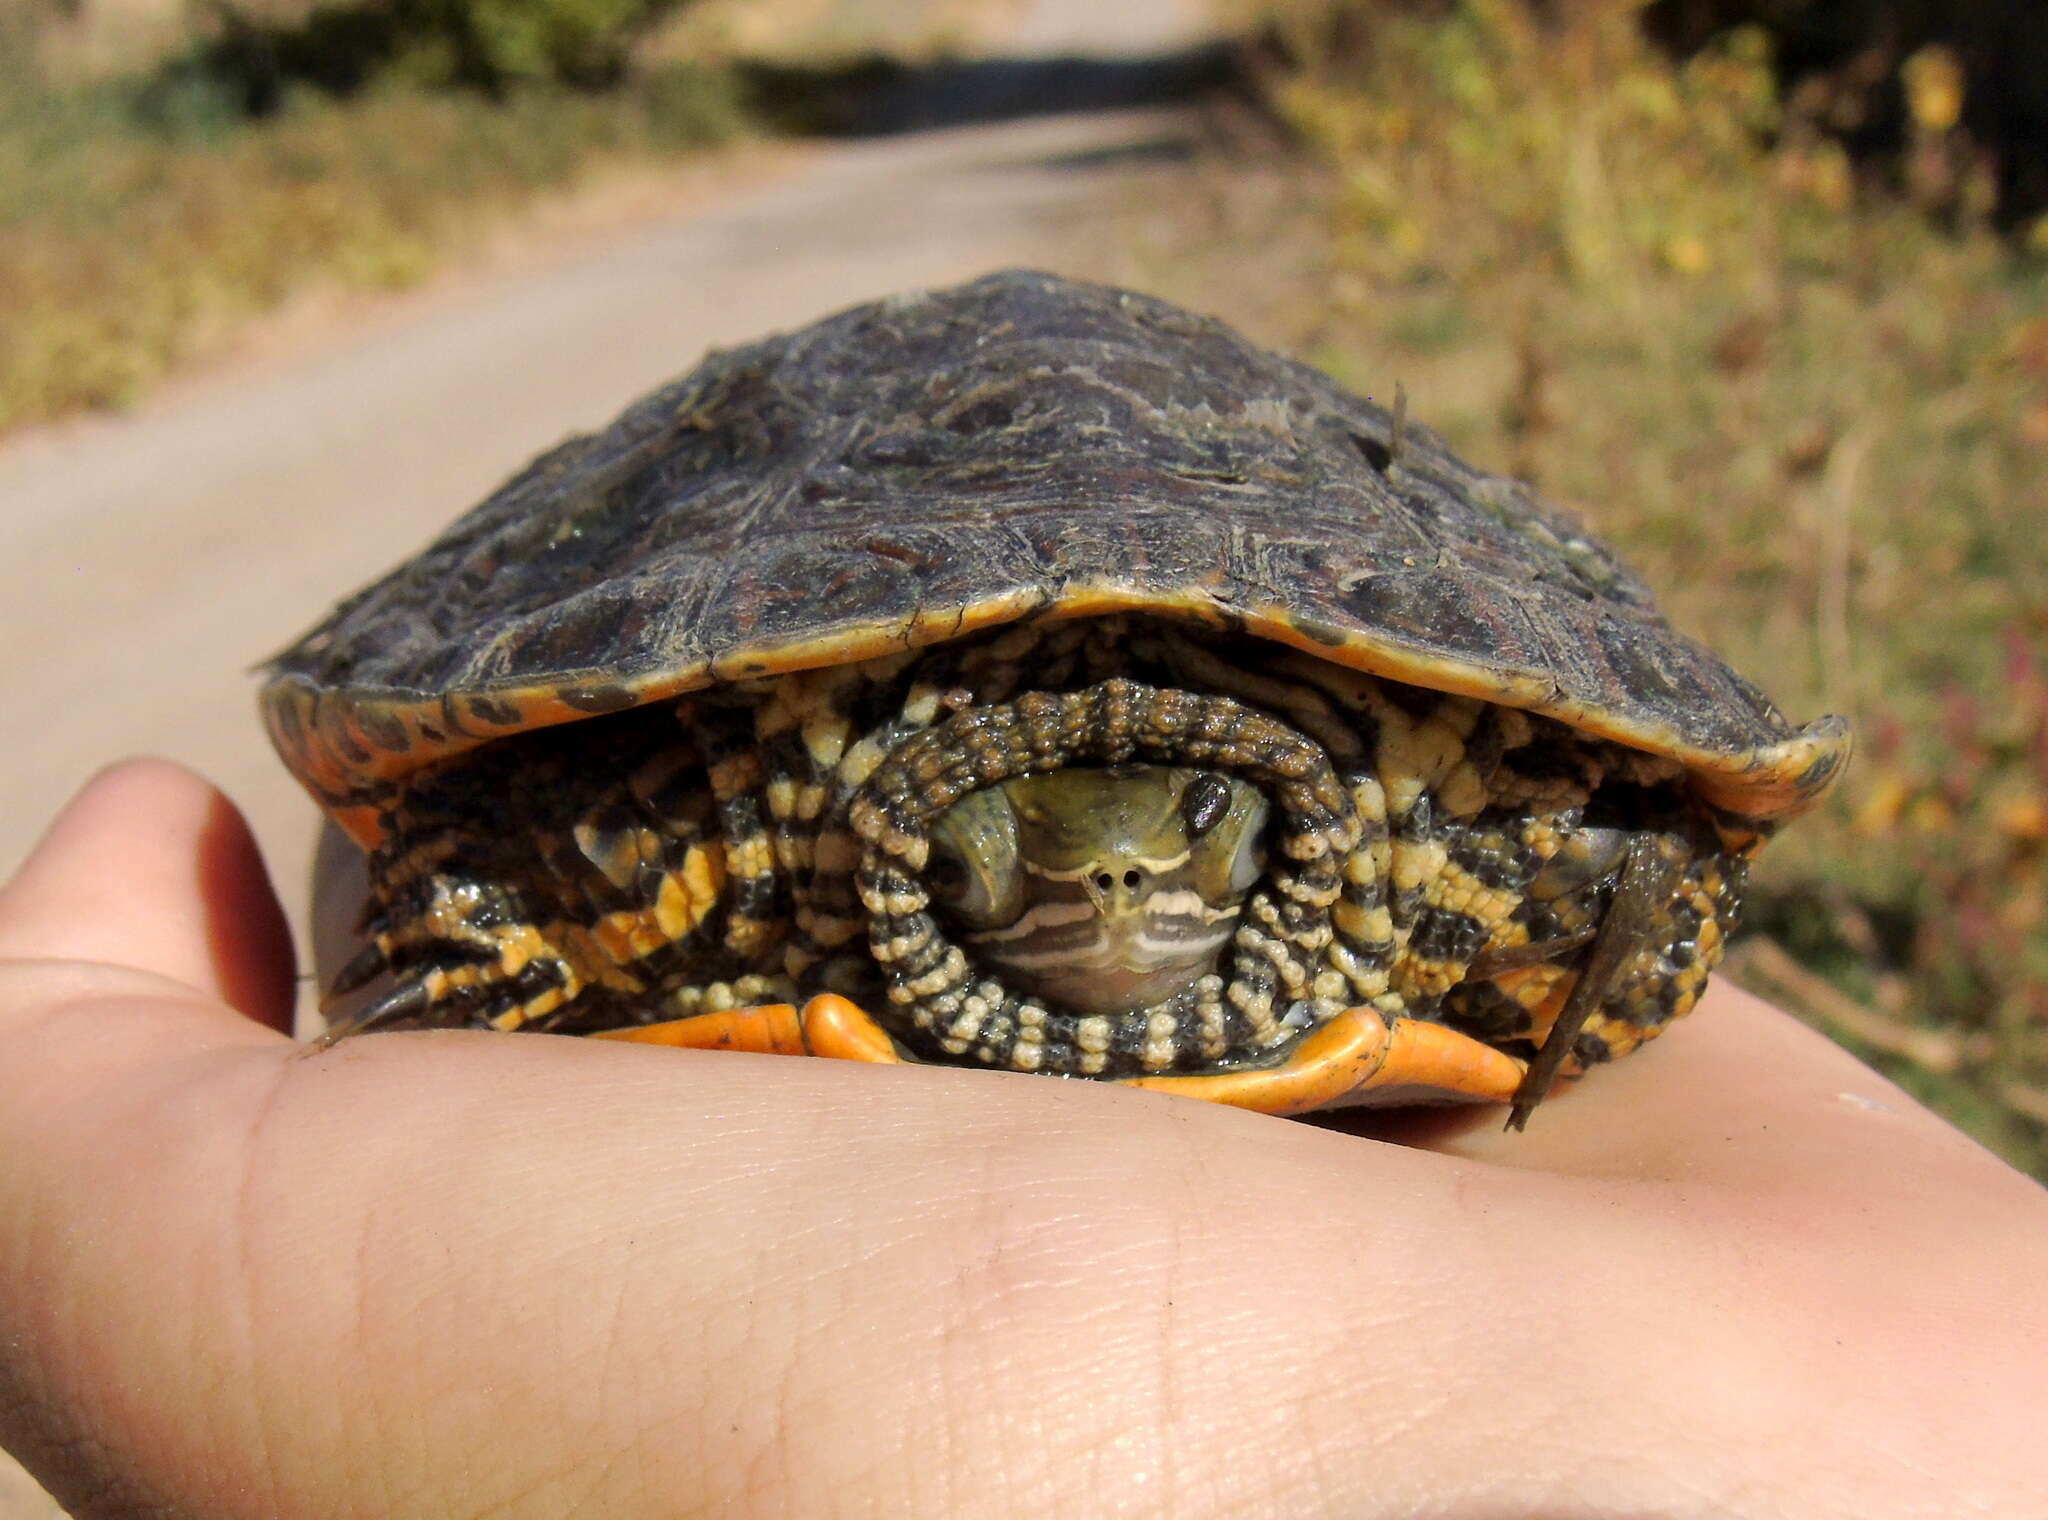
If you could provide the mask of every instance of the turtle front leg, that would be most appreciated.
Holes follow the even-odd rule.
[[[1548,1092],[1588,1019],[1604,1006],[1618,988],[1632,958],[1655,937],[1655,916],[1672,895],[1678,868],[1659,849],[1656,837],[1642,834],[1631,841],[1613,896],[1566,1002],[1556,1016],[1515,1094],[1507,1128],[1520,1131]]]

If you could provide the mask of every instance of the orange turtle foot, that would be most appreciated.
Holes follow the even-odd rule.
[[[885,1031],[857,1005],[839,995],[825,994],[810,999],[800,1011],[791,1004],[746,1007],[660,1023],[596,1032],[591,1038],[656,1044],[688,1049],[722,1049],[764,1054],[803,1055],[891,1064],[902,1060]]]
[[[1513,1099],[1524,1078],[1524,1064],[1490,1046],[1441,1025],[1409,1019],[1386,1020],[1369,1007],[1351,1007],[1306,1037],[1283,1063],[1271,1068],[1202,1075],[1158,1076],[1122,1079],[1122,1085],[1200,1098],[1275,1115],[1293,1115],[1324,1108],[1456,1101],[1499,1102]]]
[[[1491,1047],[1437,1024],[1401,1019],[1390,1024],[1369,1007],[1347,1009],[1303,1040],[1286,1061],[1273,1068],[1210,1074],[1121,1078],[1119,1085],[1175,1093],[1280,1116],[1330,1107],[1452,1101],[1509,1101],[1524,1079],[1524,1064]],[[790,1004],[747,1007],[661,1023],[597,1032],[592,1038],[701,1049],[812,1056],[893,1064],[903,1060],[889,1036],[867,1013],[845,997],[829,994],[814,997],[800,1010]]]

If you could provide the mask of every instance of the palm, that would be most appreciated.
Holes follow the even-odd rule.
[[[1035,1079],[452,1033],[373,1037],[310,1056],[275,1032],[290,989],[280,922],[240,828],[197,781],[160,765],[115,772],[70,813],[1,903],[0,1146],[0,1432],[72,1500],[112,1514],[154,1503],[212,1514],[558,1513],[1187,1513],[1660,1512],[1675,1508],[1951,1514],[2039,1507],[2022,1426],[2045,1394],[2037,1284],[2048,1270],[2048,1199],[1823,1042],[1732,990],[1651,1051],[1542,1110],[1526,1136],[1502,1136],[1497,1111],[1371,1120],[1404,1147],[1171,1098]]]

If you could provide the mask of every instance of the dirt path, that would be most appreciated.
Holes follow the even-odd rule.
[[[807,149],[763,184],[366,312],[348,332],[173,386],[136,412],[21,435],[0,446],[1,712],[8,714],[8,805],[0,817],[0,871],[9,871],[63,800],[95,768],[125,753],[167,753],[215,777],[248,809],[301,936],[315,817],[270,753],[254,718],[250,665],[289,640],[339,596],[405,555],[544,445],[604,421],[635,395],[690,366],[706,347],[750,338],[892,290],[948,283],[1012,263],[1142,283],[1116,227],[1132,195],[1154,193],[1176,172],[1168,146],[1193,132],[1186,113],[1150,108],[1018,120]],[[1203,37],[1201,0],[1037,0],[1014,10],[1013,58],[1161,54]],[[40,1520],[58,1511],[0,1457],[0,1520]]]

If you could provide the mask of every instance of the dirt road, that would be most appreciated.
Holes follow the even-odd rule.
[[[805,149],[770,178],[709,202],[391,303],[322,342],[178,383],[135,412],[21,435],[0,446],[1,712],[7,713],[7,805],[0,817],[0,871],[10,870],[66,796],[95,768],[125,753],[167,753],[215,777],[248,809],[301,937],[315,817],[270,753],[254,718],[249,666],[293,637],[333,600],[404,556],[544,445],[604,421],[635,395],[690,366],[706,347],[750,338],[888,291],[948,283],[1012,263],[1143,284],[1116,226],[1133,194],[1158,194],[1176,172],[1170,147],[1194,130],[1184,111],[1154,108],[1017,119]],[[1011,58],[1164,54],[1203,37],[1201,0],[1042,0],[1014,8]],[[58,1511],[0,1458],[0,1520],[40,1520]]]

